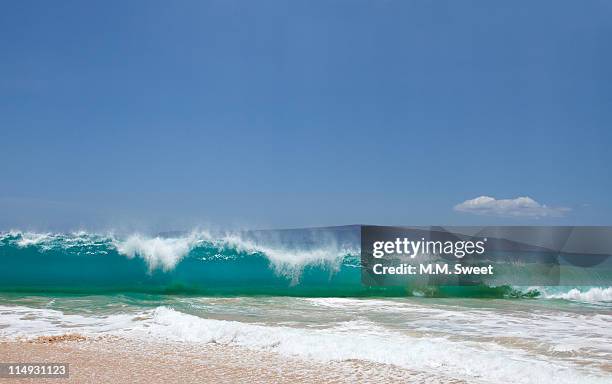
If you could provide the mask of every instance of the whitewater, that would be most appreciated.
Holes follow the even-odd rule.
[[[75,333],[89,337],[111,336],[143,343],[150,342],[199,346],[213,345],[223,348],[239,348],[257,353],[271,353],[282,358],[326,365],[342,362],[390,366],[437,377],[434,382],[514,383],[610,383],[612,366],[612,287],[363,287],[360,280],[359,232],[357,227],[340,227],[332,229],[220,233],[201,231],[153,235],[76,232],[72,233],[43,233],[11,231],[0,234],[0,340],[30,340],[39,336]]]

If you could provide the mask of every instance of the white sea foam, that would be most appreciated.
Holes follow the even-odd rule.
[[[60,335],[69,332],[77,332],[84,335],[94,335],[109,332],[123,332],[131,329],[134,324],[133,320],[136,315],[132,314],[117,314],[106,316],[86,316],[74,314],[66,314],[60,311],[46,308],[33,308],[22,306],[10,306],[0,305],[0,337],[9,338],[32,338],[43,335]]]
[[[421,338],[390,330],[371,322],[361,320],[338,323],[335,327],[324,329],[309,329],[289,327],[268,326],[231,321],[204,319],[159,306],[154,312],[151,324],[144,332],[157,338],[186,342],[205,343],[214,342],[220,344],[235,345],[257,350],[273,351],[288,356],[321,361],[339,361],[356,359],[395,365],[406,368],[434,373],[443,372],[451,377],[477,382],[506,382],[510,376],[515,383],[538,383],[542,382],[569,383],[604,383],[606,379],[588,374],[563,363],[547,361],[490,343],[459,342],[440,337]]]
[[[602,314],[577,315],[561,312],[539,313],[469,308],[457,308],[453,306],[423,305],[409,301],[339,299],[296,299],[278,298],[275,302],[265,301],[265,308],[274,307],[269,314],[297,310],[301,315],[292,314],[292,326],[270,320],[258,324],[198,317],[165,306],[103,316],[68,314],[48,308],[30,308],[23,306],[0,306],[0,337],[12,338],[77,332],[86,335],[109,334],[138,339],[197,344],[212,343],[278,353],[285,356],[321,362],[359,360],[389,364],[413,370],[479,383],[498,383],[511,381],[515,383],[604,383],[607,379],[603,371],[586,367],[573,361],[578,357],[604,362],[610,352],[607,347],[609,316]],[[234,304],[242,308],[240,313],[250,308],[259,312],[263,303],[254,298]],[[539,347],[557,339],[559,347],[547,352]],[[498,337],[504,340],[522,340],[517,344],[495,342]],[[559,358],[565,351],[571,351],[572,358]],[[389,327],[388,320],[395,326],[405,324],[403,328]],[[373,311],[377,307],[391,312]],[[573,339],[581,343],[572,347]],[[303,323],[297,320],[306,315]],[[596,354],[589,353],[596,346]],[[235,305],[224,302],[225,307]]]
[[[590,312],[582,312],[550,310],[546,303],[531,300],[512,303],[511,301],[480,302],[478,308],[463,307],[464,299],[437,300],[369,299],[332,298],[308,298],[304,300],[317,307],[333,313],[342,313],[353,318],[371,318],[393,327],[406,327],[416,333],[424,335],[441,334],[449,334],[455,338],[474,341],[485,341],[494,340],[502,345],[513,346],[517,341],[521,346],[542,354],[554,354],[559,351],[573,351],[585,355],[590,350],[601,356],[612,355],[612,330],[609,326],[612,322],[612,312],[602,309],[590,308]]]
[[[27,232],[25,233],[20,233],[20,238],[15,243],[20,247],[25,247],[38,245],[47,241],[53,236],[48,233],[35,233]]]
[[[170,270],[174,268],[180,260],[188,254],[199,241],[198,237],[194,235],[180,238],[147,237],[140,235],[132,235],[123,240],[118,240],[114,239],[113,242],[118,252],[130,258],[138,256],[143,258],[147,263],[150,271],[160,267],[164,270]]]
[[[111,241],[112,235],[106,235],[94,234],[83,231],[64,233],[42,233],[22,231],[13,230],[5,233],[0,233],[0,241],[4,241],[8,239],[10,243],[22,248],[29,247],[38,247],[44,251],[52,249],[70,249],[74,247],[82,247],[99,245]]]
[[[170,238],[158,237],[149,237],[141,235],[133,235],[123,239],[113,239],[113,243],[119,253],[131,258],[138,256],[144,259],[151,270],[161,267],[165,270],[171,270],[194,248],[208,244],[221,249],[231,249],[247,255],[261,255],[268,258],[275,270],[280,274],[291,276],[297,280],[303,267],[307,265],[329,265],[331,271],[338,267],[343,257],[351,252],[356,254],[355,250],[339,246],[330,241],[313,247],[287,247],[277,244],[262,244],[235,234],[212,235],[207,232],[193,232],[186,236]]]
[[[314,246],[300,248],[298,247],[288,247],[278,244],[262,244],[235,234],[230,234],[222,237],[221,242],[216,243],[222,246],[226,245],[232,247],[241,252],[262,254],[269,259],[276,272],[280,274],[293,277],[296,282],[302,269],[307,265],[326,265],[331,272],[339,268],[342,259],[347,255],[360,253],[357,249],[339,245],[332,239],[327,239],[323,242]]]
[[[203,246],[213,246],[220,250],[229,249],[248,255],[259,255],[267,258],[277,273],[292,277],[297,281],[301,271],[306,265],[325,265],[331,271],[338,268],[344,256],[359,253],[359,249],[337,244],[333,238],[324,238],[314,245],[303,245],[287,246],[278,241],[263,242],[249,238],[240,233],[218,233],[212,234],[206,231],[196,231],[183,235],[173,237],[151,236],[136,234],[125,236],[116,236],[112,234],[94,234],[83,231],[68,233],[44,233],[12,231],[0,235],[0,241],[9,238],[14,245],[22,248],[35,246],[45,251],[52,249],[64,249],[68,250],[79,247],[99,247],[95,250],[104,254],[107,247],[114,248],[121,254],[130,258],[139,257],[145,260],[150,270],[161,269],[165,271],[171,270],[196,247]]]
[[[570,289],[569,291],[560,293],[545,293],[544,296],[546,298],[557,299],[562,299],[578,301],[589,302],[612,302],[612,287],[603,288],[599,287],[592,287],[585,291],[581,291],[580,289],[576,288]]]

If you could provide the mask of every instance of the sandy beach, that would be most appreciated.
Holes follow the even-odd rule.
[[[348,253],[324,246],[306,251],[267,249],[251,253],[233,240],[215,242],[203,237],[150,238],[130,237],[125,239],[88,233],[66,234],[44,234],[12,232],[0,235],[0,256],[5,255],[0,288],[0,363],[40,365],[68,364],[69,378],[6,379],[8,366],[3,366],[0,381],[10,383],[310,383],[456,383],[495,384],[511,382],[519,384],[610,384],[612,349],[612,286],[570,287],[452,286],[373,291],[361,283],[359,252]],[[150,270],[170,260],[179,263],[171,270]],[[310,232],[297,231],[300,245],[312,243],[300,237]],[[202,282],[194,292],[187,283]],[[356,228],[350,228],[351,239],[356,240]],[[30,287],[28,283],[46,285]]]
[[[391,365],[366,363],[362,361],[320,362],[288,358],[272,352],[257,352],[237,347],[230,347],[217,344],[198,345],[177,343],[147,342],[110,336],[106,337],[88,338],[70,333],[64,336],[40,337],[30,340],[0,342],[0,362],[66,362],[70,364],[70,378],[40,379],[0,379],[1,383],[100,383],[104,382],[123,383],[166,383],[170,382],[193,383],[245,382],[254,383],[330,383],[379,382],[394,383],[420,382],[439,383],[459,383],[463,382],[402,369]]]
[[[380,299],[263,297],[206,297],[110,295],[82,296],[0,296],[0,363],[68,363],[70,378],[35,379],[29,382],[116,383],[198,382],[311,383],[505,383],[508,377],[515,377],[517,383],[598,384],[608,383],[610,372],[610,313],[605,304],[587,304],[553,299],[525,300],[428,299],[424,298]],[[29,379],[4,379],[4,382],[25,382]]]

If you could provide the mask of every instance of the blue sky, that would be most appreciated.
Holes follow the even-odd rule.
[[[3,2],[0,6],[0,155],[3,168],[0,183],[0,228],[111,228],[170,229],[202,225],[261,227],[292,227],[357,223],[422,225],[433,224],[611,224],[612,174],[612,3],[605,1],[539,1],[535,2],[467,1],[219,1]],[[494,198],[493,206],[468,210],[463,202],[483,196]],[[529,197],[538,205],[522,213],[518,197]]]

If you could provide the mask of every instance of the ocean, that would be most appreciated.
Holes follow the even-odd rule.
[[[287,359],[324,364],[352,361],[431,375],[432,382],[517,383],[612,383],[612,287],[601,286],[563,287],[482,286],[448,287],[414,286],[392,287],[366,287],[361,284],[358,226],[302,230],[226,232],[193,231],[153,235],[76,232],[72,233],[41,233],[13,231],[0,234],[0,340],[18,340],[71,333],[87,336],[108,336],[194,345],[217,345],[271,353]]]

